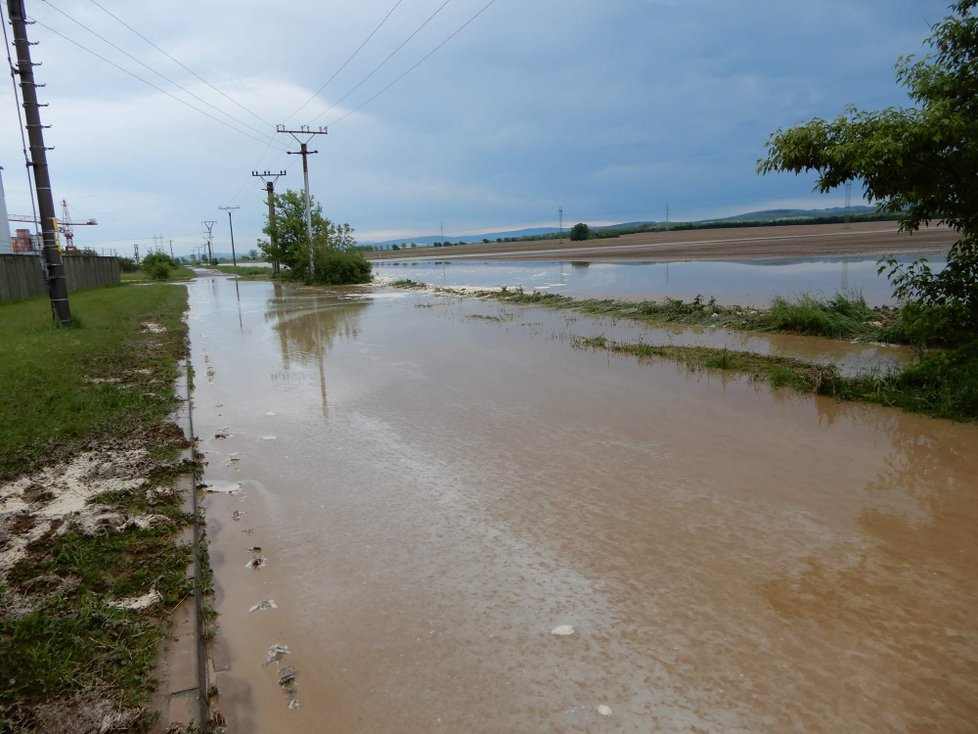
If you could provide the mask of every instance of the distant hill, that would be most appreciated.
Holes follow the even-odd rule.
[[[733,223],[742,222],[747,223],[778,222],[784,220],[799,220],[832,217],[842,217],[847,214],[856,216],[870,214],[876,211],[874,207],[866,206],[854,206],[849,208],[837,207],[821,209],[774,209],[748,212],[727,217],[699,220],[688,222],[637,221],[606,225],[592,226],[591,230],[638,230],[655,227],[672,228],[694,228],[698,225],[706,225],[724,222]],[[448,236],[444,238],[437,236],[428,236],[396,239],[379,242],[364,242],[360,244],[384,248],[389,248],[395,245],[400,247],[409,246],[413,243],[419,246],[429,246],[437,242],[447,241],[452,244],[462,242],[469,244],[498,240],[542,237],[559,233],[556,227],[548,227],[492,232],[472,235]],[[570,224],[563,230],[569,234]]]

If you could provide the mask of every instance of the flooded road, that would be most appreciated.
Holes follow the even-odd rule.
[[[621,339],[630,324],[599,324],[564,313],[370,288],[337,294],[214,277],[192,282],[190,323],[195,374],[195,424],[208,464],[207,519],[220,625],[215,660],[222,711],[236,732],[594,732],[973,731],[978,717],[978,462],[978,429],[875,408],[799,396],[733,379],[572,348],[570,337],[597,329]]]

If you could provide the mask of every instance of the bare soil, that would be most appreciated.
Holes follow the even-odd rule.
[[[616,238],[578,241],[548,239],[522,242],[485,243],[439,248],[421,248],[369,254],[369,259],[402,261],[407,259],[450,260],[464,259],[526,261],[578,260],[583,261],[642,261],[653,262],[699,260],[739,260],[746,259],[905,255],[945,255],[958,235],[948,227],[933,227],[913,233],[900,233],[896,222],[859,222],[849,224],[793,225],[637,233]]]

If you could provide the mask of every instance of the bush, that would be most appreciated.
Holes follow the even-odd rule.
[[[177,268],[176,262],[169,256],[163,253],[158,252],[156,253],[151,253],[144,258],[142,264],[142,268],[151,279],[164,280],[169,278],[173,270]]]
[[[139,264],[135,259],[127,257],[117,257],[122,272],[135,272],[139,270]]]
[[[319,250],[315,255],[315,282],[330,285],[341,285],[367,283],[371,281],[371,264],[360,253],[335,250]]]

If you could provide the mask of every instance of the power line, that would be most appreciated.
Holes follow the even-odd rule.
[[[262,136],[266,136],[265,133],[238,119],[206,100],[134,56],[67,13],[54,6],[49,0],[41,0],[54,10],[89,33],[164,80],[181,90],[198,101],[230,119],[236,123]]]
[[[322,85],[297,109],[284,120],[286,122],[295,116],[320,94],[346,67],[359,53],[380,29],[403,1],[404,0],[398,0],[381,21],[346,61],[328,78],[326,82]]]
[[[434,17],[438,15],[441,11],[452,0],[445,0],[431,15],[392,52],[378,65],[345,94],[327,109],[316,116],[310,122],[317,120],[332,110],[367,81],[378,71],[426,26]]]
[[[497,0],[491,0],[467,21],[432,50],[413,65],[378,92],[333,122],[330,126],[334,126],[339,123],[365,106],[387,91],[445,45],[486,11]]]
[[[140,38],[206,85],[225,98],[266,125],[271,127],[271,123],[266,120],[216,87],[163,49],[116,15],[107,9],[96,0],[89,0],[95,5]]]
[[[193,110],[259,143],[268,143],[268,139],[261,139],[195,106],[164,89],[130,71],[54,29],[40,21],[35,21],[38,25],[110,65],[171,98]]]

